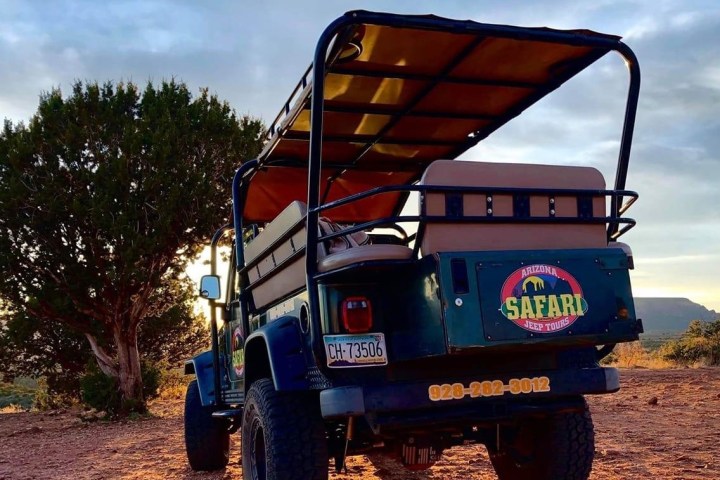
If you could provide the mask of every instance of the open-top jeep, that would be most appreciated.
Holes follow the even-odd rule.
[[[406,16],[358,11],[341,16],[322,33],[312,63],[271,127],[263,153],[241,165],[232,183],[233,220],[212,239],[212,272],[201,281],[201,294],[224,313],[221,331],[212,320],[212,349],[188,361],[185,372],[197,376],[187,390],[185,420],[187,452],[192,469],[221,469],[228,461],[229,435],[240,428],[244,478],[327,478],[329,458],[340,471],[347,456],[378,450],[417,470],[431,466],[447,448],[471,442],[484,443],[500,479],[587,479],[592,465],[594,448],[593,425],[583,395],[613,392],[619,388],[618,372],[597,363],[618,343],[636,340],[643,327],[635,315],[628,271],[632,266],[631,249],[615,240],[635,223],[622,215],[638,195],[624,190],[639,89],[639,67],[633,52],[616,37],[592,32],[499,26],[427,16]],[[490,163],[453,160],[611,50],[623,56],[631,76],[614,189],[609,191],[599,170],[585,166]],[[232,261],[222,303],[215,248],[224,233],[232,233]]]

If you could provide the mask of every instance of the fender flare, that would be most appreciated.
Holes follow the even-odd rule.
[[[184,367],[184,371],[185,375],[192,374],[196,376],[202,406],[209,406],[213,405],[215,398],[213,372],[213,366],[212,351],[206,351],[197,355],[190,360],[186,361]]]
[[[304,354],[304,342],[299,326],[299,318],[292,316],[283,316],[262,327],[250,335],[245,342],[245,388],[246,392],[254,381],[260,378],[271,377],[277,391],[302,390],[308,390],[310,384],[307,378],[307,366]]]

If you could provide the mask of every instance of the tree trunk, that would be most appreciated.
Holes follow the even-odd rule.
[[[121,395],[120,415],[126,415],[133,412],[138,412],[142,413],[146,411],[146,406],[143,394],[143,386],[141,373],[139,352],[137,346],[137,327],[127,330],[117,326],[112,330],[117,351],[118,375],[118,382]]]

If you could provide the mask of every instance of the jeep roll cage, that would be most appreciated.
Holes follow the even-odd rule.
[[[417,222],[414,252],[416,258],[426,222],[461,223],[465,222],[570,224],[579,223],[607,224],[607,239],[612,241],[634,226],[635,221],[621,216],[638,196],[625,188],[640,85],[640,73],[636,56],[618,37],[587,31],[566,31],[487,24],[428,16],[410,16],[352,10],[331,23],[320,36],[312,63],[267,131],[265,148],[257,158],[241,164],[232,182],[233,220],[213,236],[212,275],[216,274],[214,249],[224,233],[234,227],[234,262],[241,281],[241,319],[246,332],[253,306],[249,290],[281,271],[280,267],[250,286],[246,276],[262,255],[246,263],[242,230],[250,224],[270,222],[291,200],[307,200],[307,245],[283,261],[288,263],[304,255],[312,350],[318,367],[325,366],[317,282],[330,273],[318,272],[317,244],[348,233],[401,222]],[[610,190],[515,188],[418,185],[425,168],[436,158],[454,159],[610,51],[620,53],[629,69],[630,80],[614,187]],[[513,216],[429,215],[422,204],[418,215],[399,215],[410,192],[456,193],[506,194],[514,198]],[[578,217],[556,217],[550,208],[546,217],[529,216],[527,198],[534,194],[577,198]],[[329,210],[336,212],[333,220],[351,225],[341,232],[319,233],[317,220]],[[217,325],[211,321],[215,391],[220,391]],[[587,205],[598,195],[610,199],[609,216],[596,216]],[[264,248],[266,252],[289,240],[302,226],[295,226]],[[407,48],[398,54],[397,45],[422,45],[426,48]]]

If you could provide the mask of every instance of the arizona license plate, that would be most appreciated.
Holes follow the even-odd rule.
[[[328,367],[333,368],[347,368],[356,367],[379,366],[387,364],[387,351],[385,343],[384,334],[380,333],[370,333],[366,334],[330,335],[323,336],[327,360]]]

